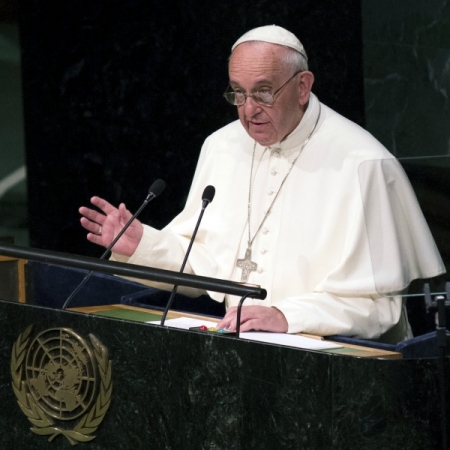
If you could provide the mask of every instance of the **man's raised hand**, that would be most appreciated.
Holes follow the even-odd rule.
[[[87,238],[89,241],[107,248],[122,229],[131,218],[132,214],[128,211],[123,203],[117,208],[102,198],[95,196],[91,198],[91,203],[101,211],[84,207],[79,208],[79,213],[83,216],[80,221],[82,226],[88,231]],[[129,257],[134,253],[142,237],[143,231],[143,225],[139,220],[135,219],[123,235],[114,246],[111,251]]]

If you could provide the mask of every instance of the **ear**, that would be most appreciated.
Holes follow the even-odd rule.
[[[300,79],[299,84],[299,104],[303,106],[309,101],[309,97],[314,81],[314,76],[312,72],[308,71],[304,71],[299,74]]]

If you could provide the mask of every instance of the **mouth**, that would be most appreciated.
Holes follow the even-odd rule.
[[[256,129],[260,129],[264,127],[269,123],[267,122],[259,122],[249,121],[249,127],[255,128]]]

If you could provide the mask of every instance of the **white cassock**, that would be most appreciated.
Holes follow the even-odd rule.
[[[276,306],[286,317],[290,333],[302,332],[326,336],[336,334],[355,336],[363,338],[377,338],[396,324],[401,324],[400,339],[408,337],[408,325],[402,316],[403,305],[400,297],[387,295],[401,292],[414,278],[430,278],[446,271],[410,185],[397,160],[369,133],[322,104],[311,94],[309,105],[298,127],[282,142],[266,148],[256,143],[252,185],[250,231],[252,239],[292,163],[319,118],[316,129],[293,167],[264,223],[251,244],[252,258],[258,268],[249,274],[248,283],[259,285],[268,291],[266,300],[246,300],[245,305]],[[145,226],[143,239],[130,259],[114,254],[113,259],[130,263],[179,271],[200,211],[203,190],[208,184],[216,187],[216,196],[206,211],[186,267],[188,273],[236,281],[241,281],[242,270],[236,266],[237,260],[245,256],[248,239],[248,205],[250,173],[254,143],[238,120],[210,135],[204,143],[185,209],[161,231]],[[239,298],[208,292],[215,301],[227,301],[227,306],[237,305]],[[155,287],[171,288],[152,283]]]

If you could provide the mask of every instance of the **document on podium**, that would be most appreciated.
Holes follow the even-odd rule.
[[[310,338],[293,334],[265,332],[242,332],[239,337],[242,339],[287,346],[311,350],[326,350],[331,349],[340,348],[343,346],[336,343],[324,340]],[[185,317],[178,318],[165,320],[165,326],[187,330],[203,326],[208,328],[212,328],[216,327],[217,323],[210,321]],[[159,324],[159,321],[151,321],[147,323]]]
[[[311,350],[325,350],[339,348],[343,346],[333,342],[292,334],[264,332],[251,332],[246,332],[240,333],[240,338],[255,341],[300,348]]]

